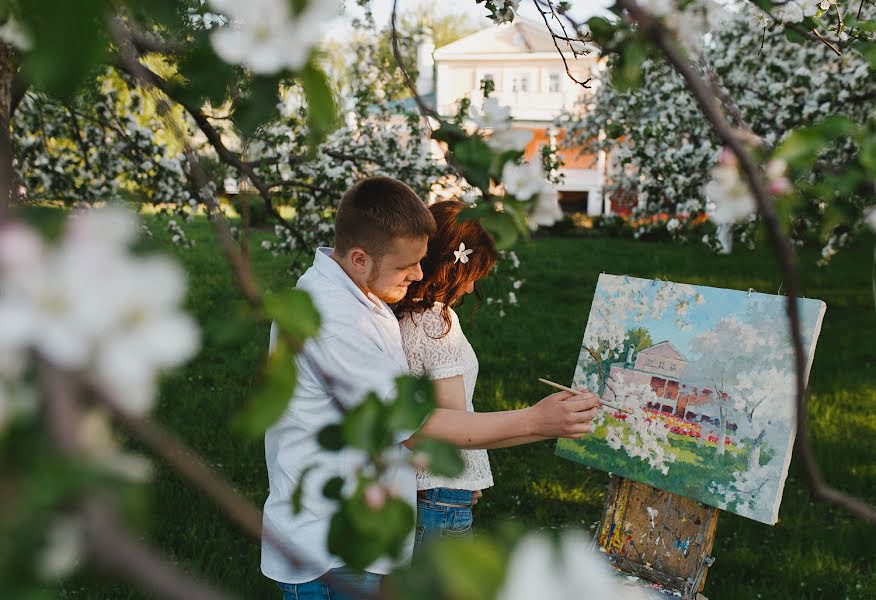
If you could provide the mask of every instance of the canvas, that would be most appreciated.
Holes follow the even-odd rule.
[[[557,443],[557,455],[769,524],[776,523],[795,433],[793,352],[788,331],[785,297],[765,294],[603,274],[599,278],[573,380],[573,388],[594,390],[606,401],[629,409],[629,413],[601,407],[592,433],[579,440],[564,439]],[[826,306],[821,300],[799,299],[799,308],[808,375]]]

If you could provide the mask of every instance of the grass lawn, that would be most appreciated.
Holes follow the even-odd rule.
[[[731,256],[717,256],[696,248],[620,240],[544,238],[518,246],[524,287],[517,293],[521,305],[502,318],[487,306],[472,314],[465,306],[458,312],[481,363],[474,405],[481,411],[510,409],[530,404],[552,391],[537,381],[539,377],[570,383],[596,282],[600,271],[714,286],[772,292],[779,290],[779,276],[767,249],[752,253],[741,248]],[[155,245],[179,257],[190,274],[188,306],[204,328],[203,351],[186,368],[165,378],[156,417],[188,442],[256,504],[261,505],[267,493],[262,441],[236,437],[227,426],[252,389],[267,345],[268,324],[247,322],[239,293],[204,220],[185,226],[197,246],[191,251],[170,246],[160,220],[146,218],[155,233]],[[871,285],[873,238],[839,254],[827,270],[814,267],[815,252],[803,254],[803,295],[823,299],[828,307],[810,378],[810,424],[816,455],[830,484],[876,503],[876,318]],[[720,515],[714,552],[716,559],[704,591],[711,600],[773,598],[876,598],[876,527],[865,525],[834,508],[811,502],[793,461],[777,526],[770,527],[727,513]],[[259,544],[238,532],[209,501],[161,466],[149,490],[150,518],[143,526],[145,536],[183,566],[245,598],[279,597],[275,588],[259,574]],[[609,475],[554,456],[554,443],[544,443],[490,452],[496,486],[486,491],[476,511],[476,528],[488,529],[512,518],[536,528],[593,527],[599,517]],[[63,587],[62,598],[143,598],[126,583],[100,582],[87,570]],[[251,245],[255,267],[264,287],[277,290],[295,283],[286,272],[288,257],[273,257],[259,247],[260,234],[256,234]]]

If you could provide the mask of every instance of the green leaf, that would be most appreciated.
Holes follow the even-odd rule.
[[[343,429],[340,424],[332,424],[324,427],[317,433],[317,440],[322,448],[331,451],[338,451],[344,447],[344,440]]]
[[[295,337],[301,343],[307,338],[314,336],[319,331],[320,321],[320,316],[308,293],[303,290],[293,288],[282,292],[268,295],[263,300],[266,313],[276,322],[282,332]]]
[[[644,43],[632,37],[624,44],[617,64],[612,72],[612,83],[618,90],[623,91],[639,86],[641,83],[642,64],[647,57],[647,53]]]
[[[430,562],[438,572],[442,584],[446,586],[447,596],[459,600],[476,600],[496,597],[505,579],[506,558],[500,548],[493,542],[480,536],[470,540],[444,540],[429,547]]]
[[[218,59],[213,50],[209,38],[209,33],[205,31],[198,31],[193,33],[191,43],[187,44],[178,64],[178,70],[179,76],[173,79],[178,85],[177,95],[185,102],[198,106],[208,101],[214,106],[220,106],[226,99],[232,86],[233,79],[243,73],[238,69]],[[180,84],[181,79],[184,83]]]
[[[334,500],[340,500],[344,483],[344,479],[340,477],[333,477],[325,483],[322,492],[326,498]]]
[[[794,29],[787,27],[784,30],[784,34],[789,41],[796,44],[804,45],[809,43],[809,40],[803,35]]]
[[[387,425],[386,413],[387,408],[375,393],[369,393],[363,401],[349,412],[344,419],[342,426],[344,439],[348,445],[364,450],[372,455],[392,444],[392,437]]]
[[[260,385],[244,410],[237,414],[232,423],[233,428],[246,435],[255,438],[263,436],[266,429],[277,421],[283,413],[291,400],[296,385],[296,367],[293,354],[281,338],[273,353],[269,354]]]
[[[244,137],[248,137],[254,133],[258,127],[278,116],[279,90],[280,80],[278,76],[264,76],[258,75],[253,77],[248,94],[239,101],[234,112],[234,121]]]
[[[866,131],[858,140],[859,149],[858,156],[859,161],[866,169],[870,174],[872,179],[876,179],[876,138],[871,131]]]
[[[513,246],[517,239],[518,233],[517,227],[512,216],[506,213],[493,210],[482,217],[482,223],[485,228],[494,238],[496,242],[496,247],[501,250],[507,249]]]
[[[489,172],[493,158],[491,149],[481,138],[472,137],[451,146],[451,151],[455,161],[461,169],[465,179],[485,192],[489,190],[490,184]]]
[[[460,474],[464,468],[464,464],[458,449],[453,445],[443,441],[427,438],[418,441],[415,450],[418,453],[425,453],[429,458],[429,471],[435,474],[450,477],[454,477]]]
[[[310,133],[309,147],[315,152],[317,147],[335,127],[337,123],[337,106],[326,75],[324,71],[310,63],[298,75],[298,79],[302,85],[307,103],[308,122]]]
[[[298,515],[302,509],[302,499],[305,480],[309,474],[317,465],[308,465],[302,472],[291,498],[293,514]]]
[[[613,40],[615,33],[618,28],[617,24],[602,17],[592,17],[587,22],[591,35],[592,40],[598,45],[604,47],[610,46]]]
[[[82,0],[74,2],[67,0],[22,0],[20,14],[23,22],[32,35],[34,48],[25,55],[23,68],[28,78],[38,87],[55,96],[68,99],[90,74],[94,73],[107,57],[108,39],[105,29],[106,18],[110,7],[104,0]]]
[[[828,144],[837,139],[852,135],[856,132],[857,126],[851,119],[841,115],[834,115],[817,124],[807,127],[803,127],[792,131],[775,153],[775,157],[783,159],[797,169],[803,169],[809,167]]]
[[[362,483],[353,498],[344,501],[340,509],[332,518],[329,531],[328,544],[330,552],[339,556],[350,566],[354,568],[363,569],[382,556],[398,557],[415,523],[414,509],[406,502],[395,497],[388,497],[384,506],[377,510],[371,508],[364,502],[364,490],[366,486]]]
[[[872,69],[876,68],[876,43],[869,41],[861,41],[856,43],[853,48],[868,60]]]
[[[442,122],[439,128],[435,130],[432,134],[433,139],[446,143],[450,145],[460,142],[468,137],[464,130],[460,126],[446,122]]]
[[[403,376],[396,380],[397,395],[395,401],[390,405],[387,420],[387,427],[394,433],[402,431],[414,431],[420,427],[435,407],[434,394],[434,383],[426,377],[417,378],[412,376]]]

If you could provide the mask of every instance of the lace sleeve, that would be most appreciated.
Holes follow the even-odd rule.
[[[441,336],[445,329],[445,324],[438,310],[428,310],[416,317],[416,327],[420,333],[405,350],[409,358],[409,363],[415,363],[428,373],[431,379],[442,379],[464,374],[466,367],[462,355],[462,348],[458,322],[452,318],[450,330],[445,335]]]

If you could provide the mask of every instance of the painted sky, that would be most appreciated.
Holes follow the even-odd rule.
[[[616,315],[622,318],[626,329],[637,327],[644,327],[648,329],[655,344],[665,340],[669,341],[689,359],[693,358],[689,343],[696,335],[714,328],[718,321],[726,316],[734,314],[742,321],[750,303],[759,302],[777,305],[782,312],[785,301],[784,297],[753,292],[749,295],[747,291],[739,291],[696,285],[694,286],[704,299],[703,303],[699,305],[692,303],[685,318],[691,325],[690,329],[682,332],[676,323],[678,316],[672,307],[665,312],[662,319],[657,320],[647,317],[642,321],[637,323],[632,315]],[[803,331],[811,330],[817,320],[821,304],[819,300],[799,299],[799,304]],[[653,300],[657,289],[656,285],[648,285],[644,291],[649,300]],[[787,328],[786,320],[776,320],[776,327]]]

